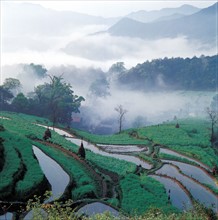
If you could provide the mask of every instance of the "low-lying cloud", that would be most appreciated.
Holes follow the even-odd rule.
[[[142,92],[125,88],[113,79],[109,80],[110,84],[108,89],[110,96],[102,97],[91,94],[90,89],[91,84],[100,78],[104,77],[108,78],[111,75],[107,72],[102,71],[100,68],[80,68],[70,65],[63,65],[49,68],[47,74],[59,76],[63,77],[65,82],[70,83],[75,95],[83,96],[86,100],[82,102],[81,113],[77,116],[83,118],[83,122],[87,124],[90,128],[102,127],[106,122],[110,124],[111,128],[111,132],[117,132],[118,126],[117,119],[118,115],[114,108],[121,104],[127,111],[125,116],[124,129],[138,125],[142,126],[160,123],[167,120],[172,120],[176,115],[178,119],[189,116],[205,116],[205,109],[210,106],[210,103],[215,92],[197,92],[175,91]],[[36,86],[49,81],[49,77],[39,78],[31,68],[20,64],[21,65],[4,66],[3,71],[5,78],[13,77],[14,78],[18,78],[22,84],[22,90],[26,95],[30,92],[33,91]]]
[[[71,42],[63,49],[68,55],[83,57],[90,60],[97,61],[95,60],[106,61],[116,59],[120,59],[129,61],[133,59],[141,62],[157,58],[157,55],[159,58],[170,57],[188,57],[208,53],[215,54],[215,49],[208,50],[207,45],[203,45],[199,42],[195,41],[189,41],[183,36],[176,38],[167,38],[151,41],[153,40],[145,40],[138,38],[123,37],[111,36],[105,33],[106,34],[102,34],[90,36],[85,36],[77,40]]]
[[[62,37],[27,37],[15,36],[7,38],[3,38],[3,43],[2,64],[29,63],[36,63],[42,64],[49,68],[53,66],[64,65],[74,65],[78,67],[91,66],[103,68],[105,70],[110,67],[114,63],[120,61],[125,62],[126,67],[129,68],[145,61],[159,58],[170,57],[190,57],[203,55],[214,55],[216,52],[216,48],[211,48],[207,45],[204,45],[197,41],[190,41],[183,36],[174,39],[168,38],[156,40],[147,40],[136,38],[122,37],[112,36],[106,33],[91,35],[87,35],[87,33],[93,33],[95,29],[97,31],[103,27],[93,27],[87,30],[86,28],[81,29],[82,32],[75,32],[68,36]]]
[[[31,30],[24,26],[4,25],[2,36],[1,71],[1,83],[7,78],[11,77],[19,79],[23,86],[22,91],[26,94],[34,90],[34,87],[49,80],[49,78],[38,78],[32,70],[24,68],[24,64],[41,64],[48,70],[48,74],[62,76],[66,82],[71,84],[75,94],[84,96],[86,101],[82,103],[81,112],[81,116],[88,122],[94,126],[97,126],[105,120],[116,122],[117,114],[114,109],[118,105],[122,105],[127,111],[125,125],[127,127],[131,127],[138,116],[143,120],[143,125],[161,122],[165,120],[171,120],[174,116],[181,117],[189,115],[199,115],[203,113],[205,108],[209,106],[213,92],[208,94],[197,92],[193,93],[171,92],[164,92],[144,93],[122,88],[112,80],[110,82],[109,96],[105,97],[98,97],[90,95],[90,87],[93,82],[103,76],[107,78],[107,72],[111,65],[117,62],[124,62],[127,69],[149,60],[167,57],[189,57],[205,55],[213,55],[217,53],[216,48],[212,48],[198,41],[191,41],[184,36],[179,36],[175,38],[167,38],[156,40],[149,40],[136,38],[113,36],[109,35],[106,31],[109,27],[107,23],[95,25],[79,25],[71,27],[64,27],[61,33],[50,32],[46,25],[39,26],[41,23],[36,19],[37,28],[33,25]],[[157,84],[163,88],[166,86],[161,75],[157,75]],[[31,26],[32,22],[26,23]]]

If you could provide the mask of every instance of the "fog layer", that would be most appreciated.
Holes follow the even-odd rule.
[[[150,40],[126,37],[112,36],[106,31],[120,18],[108,18],[96,17],[67,12],[58,12],[35,5],[30,4],[18,5],[10,4],[4,1],[2,15],[1,82],[2,84],[5,79],[10,77],[19,79],[22,84],[22,91],[27,95],[37,86],[49,80],[49,77],[39,78],[32,68],[27,68],[27,64],[33,63],[42,65],[48,70],[47,74],[59,76],[62,75],[65,81],[71,84],[75,94],[83,96],[86,100],[82,103],[81,112],[77,117],[82,117],[88,128],[94,131],[96,127],[107,126],[111,128],[110,132],[117,132],[117,114],[114,108],[118,105],[122,105],[126,111],[124,127],[141,126],[173,119],[174,116],[180,117],[192,115],[199,115],[203,113],[205,108],[209,106],[213,94],[201,92],[190,93],[178,91],[160,91],[143,93],[125,88],[116,82],[116,76],[108,72],[111,65],[117,62],[124,62],[127,69],[149,60],[167,57],[189,57],[205,55],[213,55],[217,53],[217,49],[199,41],[187,39],[187,36],[180,36],[155,40]],[[163,90],[165,84],[160,74],[156,80]],[[93,89],[101,84],[101,88],[97,88],[102,92],[102,95],[93,93]],[[108,85],[99,83],[106,81],[110,83]]]
[[[129,89],[118,83],[112,73],[103,71],[99,68],[80,68],[73,66],[66,66],[65,65],[53,67],[46,73],[50,75],[62,76],[65,81],[71,84],[75,94],[83,96],[85,100],[80,108],[81,114],[73,114],[73,117],[81,118],[83,123],[82,126],[90,131],[100,133],[112,133],[118,131],[118,115],[114,108],[121,104],[127,111],[123,125],[123,128],[138,127],[154,124],[161,123],[168,120],[172,120],[176,117],[178,120],[185,117],[194,116],[205,116],[205,109],[210,106],[210,103],[215,93],[211,92],[169,91],[164,91],[164,90],[153,92],[142,92]],[[20,79],[22,86],[22,90],[28,97],[28,92],[33,91],[36,86],[50,80],[49,77],[39,78],[33,69],[29,68],[25,65],[14,65],[12,66],[5,66],[3,70],[5,78],[12,77]],[[102,88],[107,91],[106,95],[95,94],[92,90],[93,83],[106,78],[109,83],[108,87]],[[78,124],[73,122],[73,126],[78,126]],[[105,127],[107,128],[105,132]]]

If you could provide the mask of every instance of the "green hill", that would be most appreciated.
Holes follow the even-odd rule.
[[[217,62],[218,56],[216,55],[211,57],[205,56],[189,58],[172,58],[156,59],[139,64],[129,70],[122,72],[119,76],[119,82],[124,85],[136,90],[147,91],[158,90],[167,90],[165,89],[174,90],[203,91],[216,91],[216,84]]]
[[[133,163],[93,153],[86,149],[86,160],[77,159],[78,156],[71,157],[70,155],[77,155],[79,146],[66,139],[52,130],[52,137],[49,143],[42,140],[45,128],[37,125],[51,126],[52,123],[46,119],[24,114],[4,112],[0,112],[0,123],[1,127],[0,132],[0,180],[0,200],[5,201],[21,201],[25,202],[35,195],[39,195],[46,190],[50,190],[50,186],[39,165],[32,151],[32,145],[35,145],[61,165],[64,170],[69,174],[71,180],[63,195],[59,199],[63,200],[72,199],[75,201],[82,199],[84,203],[90,201],[103,201],[112,206],[120,210],[127,216],[142,215],[140,219],[145,219],[146,213],[154,214],[156,207],[158,207],[160,219],[166,219],[165,213],[175,213],[182,218],[183,214],[168,201],[166,190],[162,184],[148,175],[153,173],[162,166],[161,158],[168,158],[171,156],[159,153],[160,147],[171,149],[203,163],[211,168],[215,165],[218,165],[218,158],[213,148],[210,146],[209,137],[208,123],[203,120],[197,119],[188,119],[179,121],[179,128],[175,127],[175,121],[159,125],[135,129],[126,130],[119,134],[110,135],[95,135],[70,128],[61,128],[70,133],[93,143],[104,144],[115,144],[125,147],[125,145],[134,145],[147,148],[146,154],[142,152],[134,152],[132,155],[140,158],[150,164],[152,168],[139,170],[137,166]],[[202,216],[206,216],[207,208],[202,209]],[[216,194],[217,192],[213,187],[209,188]],[[174,157],[176,161],[182,158]],[[187,163],[194,163],[184,159]]]

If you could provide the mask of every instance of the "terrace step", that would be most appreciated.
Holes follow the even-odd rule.
[[[101,194],[100,196],[104,198],[105,197],[106,197],[108,189],[107,190],[107,185],[106,183],[101,176],[97,173],[96,172],[84,159],[80,158],[77,154],[70,151],[64,148],[60,145],[54,143],[41,140],[35,140],[38,142],[44,145],[57,149],[61,151],[69,156],[73,157],[76,160],[84,166],[94,178],[95,179],[96,179],[100,186],[101,190]]]

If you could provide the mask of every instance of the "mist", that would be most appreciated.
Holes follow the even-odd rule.
[[[22,37],[22,41],[25,41],[25,46],[22,47],[22,43],[19,42],[19,38],[10,39],[8,43],[5,41],[4,47],[6,47],[2,61],[2,65],[8,65],[22,63],[32,63],[43,64],[46,68],[50,68],[54,66],[67,65],[73,65],[79,67],[90,67],[101,68],[106,71],[113,63],[120,61],[125,62],[127,68],[130,68],[147,60],[168,57],[168,58],[175,57],[184,57],[182,58],[197,56],[201,56],[202,54],[210,56],[216,54],[216,48],[202,43],[197,41],[188,41],[185,36],[172,39],[170,38],[166,38],[153,41],[134,38],[134,39],[127,37],[117,37],[106,34],[101,34],[92,36],[88,35],[84,36],[79,36],[73,35],[72,37],[60,38],[51,38],[41,39],[39,43],[33,39],[26,40]],[[18,45],[22,48],[17,48],[14,44]],[[11,42],[13,40],[17,42]]]
[[[101,133],[101,130],[106,126],[110,128],[106,131],[102,131],[102,133],[114,133],[118,131],[118,114],[114,108],[121,104],[127,111],[123,125],[124,129],[128,128],[146,126],[154,124],[158,124],[168,120],[172,121],[176,115],[178,120],[185,117],[206,117],[205,112],[206,107],[209,107],[215,92],[201,92],[179,91],[166,91],[162,89],[154,92],[142,92],[130,89],[118,83],[111,73],[104,71],[100,68],[87,67],[81,68],[74,66],[68,66],[62,65],[48,69],[47,74],[51,75],[62,76],[65,82],[72,84],[72,89],[76,95],[82,96],[86,99],[82,104],[79,114],[74,114],[72,115],[83,119],[83,128],[94,133]],[[3,70],[5,78],[13,77],[19,79],[22,85],[22,92],[27,95],[29,92],[33,91],[36,86],[49,81],[49,77],[40,78],[29,66],[23,65],[4,66]],[[91,92],[91,87],[92,83],[101,78],[105,78],[110,82],[108,90],[108,95],[104,96],[99,96]]]
[[[205,56],[211,56],[217,53],[216,48],[208,43],[203,43],[199,40],[189,38],[181,35],[175,37],[152,40],[111,35],[107,30],[121,18],[106,18],[65,11],[59,12],[33,4],[9,4],[5,2],[3,5],[4,9],[2,16],[2,29],[1,84],[9,77],[19,79],[22,85],[21,91],[26,95],[30,92],[34,91],[35,87],[49,81],[49,77],[39,77],[34,70],[28,64],[33,63],[42,66],[47,69],[47,75],[62,76],[65,82],[70,83],[75,94],[85,98],[80,109],[81,113],[75,115],[81,117],[86,125],[86,129],[96,132],[96,128],[100,128],[107,125],[111,130],[107,132],[117,132],[117,113],[114,108],[121,104],[127,111],[124,123],[124,128],[139,126],[143,126],[160,123],[167,120],[171,120],[176,116],[179,118],[190,116],[197,116],[204,115],[205,108],[209,106],[214,92],[197,92],[173,91],[165,90],[165,83],[161,75],[158,75],[156,80],[161,89],[154,92],[144,92],[133,90],[118,83],[114,74],[108,72],[113,63],[124,62],[127,70],[141,63],[155,59],[178,57],[184,58],[204,55]],[[105,85],[106,94],[102,95],[93,93],[92,89],[96,81],[107,80],[109,83],[108,89]],[[101,89],[104,93],[104,84]]]
[[[178,120],[183,118],[192,117],[206,117],[205,108],[209,106],[213,96],[216,93],[210,92],[207,93],[203,92],[197,92],[175,91],[165,91],[147,92],[145,93],[137,91],[129,90],[120,90],[118,86],[110,90],[110,96],[105,97],[92,97],[86,96],[86,100],[83,104],[83,106],[86,110],[86,114],[81,113],[82,116],[94,126],[99,127],[104,127],[104,124],[111,124],[112,128],[112,132],[118,132],[118,122],[117,124],[118,115],[114,108],[121,104],[126,111],[125,118],[123,125],[124,129],[135,127],[139,127],[162,123],[165,121],[172,121],[176,117]]]
[[[130,68],[146,61],[149,60],[167,57],[183,57],[183,58],[203,55],[208,56],[216,54],[216,47],[198,40],[190,39],[185,36],[180,35],[172,38],[165,38],[154,40],[127,37],[111,36],[107,30],[121,18],[105,18],[66,11],[58,12],[54,10],[44,8],[35,4],[12,4],[4,2],[3,6],[4,8],[2,15],[2,55],[1,60],[2,66],[24,63],[34,63],[43,65],[48,69],[57,66],[75,66],[78,68],[88,67],[99,68],[105,71],[114,63],[121,61],[125,63],[126,67]]]
[[[26,95],[30,92],[34,91],[34,88],[37,86],[46,82],[50,79],[46,78],[42,78],[37,75],[37,73],[34,68],[30,67],[32,66],[28,64],[15,64],[13,65],[6,65],[2,67],[1,72],[1,84],[3,84],[6,78],[14,78],[19,79],[20,82],[22,87],[20,88],[21,92],[25,94]]]

